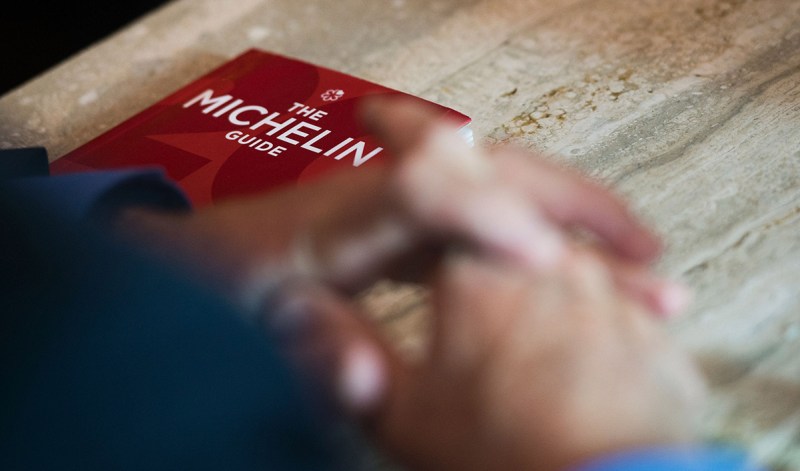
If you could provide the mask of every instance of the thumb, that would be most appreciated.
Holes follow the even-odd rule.
[[[403,156],[412,152],[419,147],[436,132],[446,128],[443,134],[455,138],[449,144],[453,145],[462,150],[469,148],[465,141],[457,136],[458,126],[432,104],[409,99],[401,96],[378,96],[371,97],[360,105],[359,116],[361,123],[383,143],[395,156]]]
[[[290,362],[313,384],[319,386],[321,399],[348,415],[359,417],[365,417],[373,414],[386,403],[394,373],[402,366],[399,356],[353,303],[331,290],[315,284],[291,287],[279,296],[274,313],[266,316],[265,323],[277,337]]]

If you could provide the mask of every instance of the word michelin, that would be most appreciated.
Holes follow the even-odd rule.
[[[202,108],[202,113],[209,114],[215,118],[227,117],[228,122],[236,126],[247,127],[246,130],[232,130],[225,135],[227,139],[272,156],[278,156],[288,148],[284,145],[279,145],[261,136],[273,137],[277,141],[340,160],[353,153],[353,166],[358,167],[382,151],[383,147],[376,147],[367,152],[365,142],[348,137],[342,139],[331,136],[331,131],[306,121],[293,117],[280,121],[275,121],[281,116],[282,112],[271,112],[261,105],[246,105],[243,100],[227,94],[216,96],[213,89],[207,89],[183,104],[183,109],[197,105]],[[294,102],[287,112],[318,123],[328,112],[306,106],[301,103]],[[251,133],[247,131],[261,131],[268,128],[267,132]]]

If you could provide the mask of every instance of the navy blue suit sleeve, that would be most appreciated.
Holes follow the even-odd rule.
[[[119,209],[134,206],[142,206],[175,211],[185,211],[190,209],[190,204],[179,188],[165,177],[161,169],[143,169],[98,171],[43,177],[29,177],[17,178],[9,185],[26,199],[39,205],[51,208],[59,213],[63,219],[78,221],[85,219],[104,219],[112,217]]]
[[[323,434],[326,426],[311,395],[288,369],[263,332],[243,320],[226,302],[124,245],[120,245],[100,231],[99,225],[75,223],[74,214],[26,200],[30,187],[0,186],[0,351],[0,469],[231,470],[334,470],[336,454]]]
[[[49,174],[48,157],[46,149],[42,147],[29,147],[31,148],[8,149],[0,150],[0,180],[4,180],[12,178],[35,176],[45,176]]]
[[[48,209],[57,214],[64,220],[76,222],[88,219],[99,220],[113,217],[119,209],[132,206],[142,206],[174,211],[185,211],[190,209],[190,204],[184,193],[170,180],[166,177],[162,169],[156,167],[93,171],[54,176],[49,176],[46,150],[42,148],[26,148],[0,151],[0,179],[20,197],[29,202]]]

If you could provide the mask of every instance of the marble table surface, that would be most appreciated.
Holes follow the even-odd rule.
[[[712,400],[702,427],[704,437],[739,442],[772,469],[800,469],[800,1],[792,0],[560,0],[340,0],[336,2],[281,0],[175,0],[0,98],[0,148],[44,144],[55,159],[251,46],[266,49],[337,69],[453,107],[471,116],[479,143],[516,143],[581,169],[627,197],[634,210],[661,233],[669,246],[658,269],[693,286],[696,299],[686,316],[669,322],[666,328],[699,360],[712,388]],[[411,353],[424,342],[427,318],[426,291],[418,286],[380,283],[361,298],[400,347]]]

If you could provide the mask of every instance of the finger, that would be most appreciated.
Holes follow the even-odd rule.
[[[370,132],[375,134],[391,153],[398,156],[405,156],[412,150],[420,146],[429,135],[442,128],[448,131],[444,135],[453,137],[453,144],[457,149],[470,147],[457,136],[457,126],[444,118],[439,110],[430,105],[402,97],[377,96],[364,101],[359,111],[361,121]]]
[[[583,227],[591,231],[607,243],[619,254],[636,261],[647,262],[654,260],[661,253],[661,244],[658,237],[632,214],[622,200],[607,189],[576,172],[543,160],[518,149],[504,148],[495,151],[496,163],[503,176],[516,184],[550,217],[562,225]]]
[[[559,232],[547,221],[539,215],[534,207],[520,195],[509,189],[497,177],[491,164],[484,155],[466,145],[456,134],[455,130],[443,125],[429,109],[406,100],[385,99],[372,102],[366,113],[369,124],[381,141],[401,156],[392,185],[405,214],[422,231],[452,243],[453,239],[466,242],[479,250],[519,260],[535,268],[550,267],[562,256],[563,240]]]
[[[595,254],[606,263],[617,287],[633,300],[637,302],[658,317],[666,317],[676,315],[685,310],[691,300],[691,291],[681,283],[664,278],[652,272],[650,268],[644,265],[620,259],[601,250],[596,250]]]
[[[405,178],[403,185],[405,211],[410,219],[415,220],[422,230],[437,237],[448,244],[463,243],[477,253],[496,256],[525,265],[536,270],[553,267],[564,254],[564,238],[550,222],[543,218],[517,195],[497,185],[484,185],[472,187],[465,183],[450,181],[440,173],[422,173],[423,168],[417,168],[420,174]]]
[[[293,286],[282,294],[277,302],[275,312],[267,314],[265,321],[269,331],[277,334],[284,351],[306,376],[310,382],[321,386],[324,399],[328,399],[335,408],[343,409],[345,413],[359,417],[365,417],[380,409],[386,402],[393,377],[402,371],[403,363],[374,327],[368,323],[356,307],[333,292],[318,285],[305,285]]]
[[[615,280],[622,291],[641,304],[658,317],[671,317],[684,311],[689,304],[691,297],[691,292],[682,284],[658,277],[641,268],[626,268],[612,270]]]
[[[364,104],[362,113],[365,124],[392,153],[400,158],[399,165],[403,168],[413,168],[420,167],[432,177],[438,175],[446,181],[453,182],[470,187],[484,184],[495,176],[492,164],[479,152],[466,144],[457,134],[457,127],[453,126],[431,107],[403,98],[383,98],[372,98]]]

